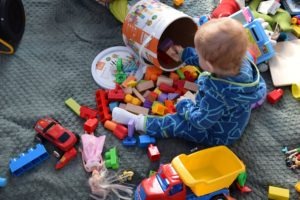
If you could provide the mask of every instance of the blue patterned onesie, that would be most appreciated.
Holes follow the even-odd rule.
[[[255,64],[250,61],[251,57],[249,53],[243,61],[240,72],[236,77],[217,78],[207,72],[201,73],[196,82],[200,87],[196,95],[196,104],[189,99],[185,99],[181,101],[176,105],[177,113],[167,115],[162,117],[152,116],[147,116],[145,123],[146,134],[158,138],[162,138],[175,137],[206,145],[228,145],[240,138],[249,120],[251,112],[250,106],[265,97],[266,93],[266,85]],[[186,48],[183,53],[182,58],[186,64],[195,65],[199,65],[198,57],[194,48]]]

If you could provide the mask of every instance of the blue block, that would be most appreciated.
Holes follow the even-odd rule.
[[[139,137],[139,141],[138,146],[142,148],[147,148],[149,144],[155,144],[156,142],[155,138],[151,137],[147,135],[140,135]]]
[[[0,176],[0,187],[2,187],[6,186],[7,182],[7,179],[5,178],[1,178]]]
[[[134,146],[135,146],[137,142],[136,138],[132,137],[126,137],[122,142],[123,145],[127,147]]]
[[[110,111],[114,110],[112,109],[119,106],[119,102],[113,102],[109,103],[109,105]]]
[[[178,96],[179,98],[179,94],[177,93],[168,93],[168,98],[169,100],[173,100],[177,98]]]
[[[22,174],[27,171],[36,166],[48,158],[49,158],[49,155],[45,148],[42,144],[37,144],[35,148],[32,148],[27,151],[27,152],[20,154],[21,155],[17,158],[15,158],[11,159],[9,164],[10,170],[12,174],[18,176]]]
[[[164,103],[165,99],[166,101],[168,97],[168,94],[162,93],[158,96],[158,101],[159,101],[163,103]]]

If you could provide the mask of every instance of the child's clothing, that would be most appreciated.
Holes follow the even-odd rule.
[[[199,86],[199,90],[196,95],[196,104],[189,99],[185,99],[181,101],[176,105],[177,113],[161,117],[151,116],[147,116],[145,126],[145,133],[151,136],[159,138],[176,137],[195,142],[210,145],[231,144],[241,136],[249,120],[251,112],[251,105],[264,98],[266,94],[266,88],[265,83],[254,63],[250,60],[252,55],[247,54],[247,58],[244,59],[239,74],[233,77],[217,78],[212,74],[205,72],[201,74],[196,82]],[[199,58],[194,48],[186,48],[182,55],[182,60],[189,65],[199,65]]]

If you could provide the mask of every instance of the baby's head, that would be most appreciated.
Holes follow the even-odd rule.
[[[233,76],[239,73],[241,64],[244,57],[246,53],[248,46],[248,38],[247,33],[245,29],[240,22],[231,18],[226,18],[212,19],[206,23],[199,27],[194,40],[196,49],[199,55],[200,62],[200,66],[205,70],[215,74],[219,76]]]

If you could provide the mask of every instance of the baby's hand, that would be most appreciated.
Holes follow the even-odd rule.
[[[167,50],[166,54],[168,55],[174,60],[178,62],[182,61],[181,60],[181,56],[183,51],[184,50],[182,46],[178,45],[173,45]]]

